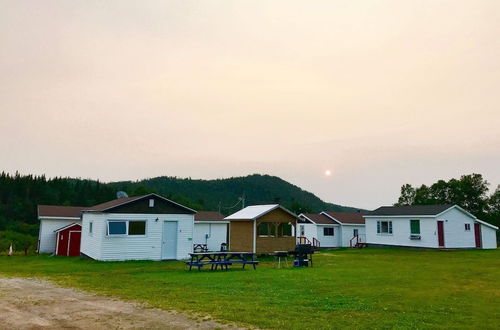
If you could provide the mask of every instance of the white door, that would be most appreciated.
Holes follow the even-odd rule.
[[[165,221],[163,224],[162,252],[162,259],[177,259],[177,230],[178,224],[174,221]]]

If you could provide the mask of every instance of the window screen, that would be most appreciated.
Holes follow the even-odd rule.
[[[129,221],[129,235],[145,235],[146,233],[146,222],[144,221]]]
[[[259,231],[259,235],[262,236],[268,236],[269,234],[269,232],[268,223],[262,222],[258,224]]]

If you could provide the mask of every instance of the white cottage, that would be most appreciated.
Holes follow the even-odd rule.
[[[229,221],[225,220],[223,215],[221,213],[213,211],[199,211],[195,214],[194,221],[195,219],[194,230],[194,244],[201,244],[206,245],[209,251],[219,251],[223,243],[228,244],[228,229]]]
[[[380,245],[431,248],[475,248],[492,249],[497,248],[496,232],[499,228],[480,220],[462,208],[456,205],[419,205],[415,206],[383,206],[364,216],[366,225],[366,240],[369,245]]]
[[[96,260],[153,260],[186,259],[193,250],[194,216],[196,211],[155,194],[150,194],[142,196],[121,198],[82,210],[82,223],[81,254]]]
[[[365,243],[365,221],[361,213],[326,211],[318,214],[304,213],[299,215],[298,233],[297,234],[299,242],[303,236],[314,245],[322,248],[341,247],[347,247],[354,246],[358,243]]]

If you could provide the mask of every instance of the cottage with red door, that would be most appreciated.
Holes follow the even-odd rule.
[[[365,215],[366,242],[371,245],[399,246],[429,248],[472,248],[493,249],[497,248],[497,227],[479,219],[464,209],[456,205],[415,205],[413,206],[387,206],[381,207]]]
[[[74,223],[59,229],[55,231],[56,235],[56,255],[63,256],[80,256],[81,232],[81,224]]]

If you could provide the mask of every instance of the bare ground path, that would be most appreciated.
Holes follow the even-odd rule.
[[[97,296],[71,289],[59,287],[48,281],[36,279],[12,278],[0,278],[0,329],[104,329],[190,329],[194,328],[205,329],[228,328],[228,326],[209,320],[194,319],[185,314],[150,308],[133,303],[110,298]]]

